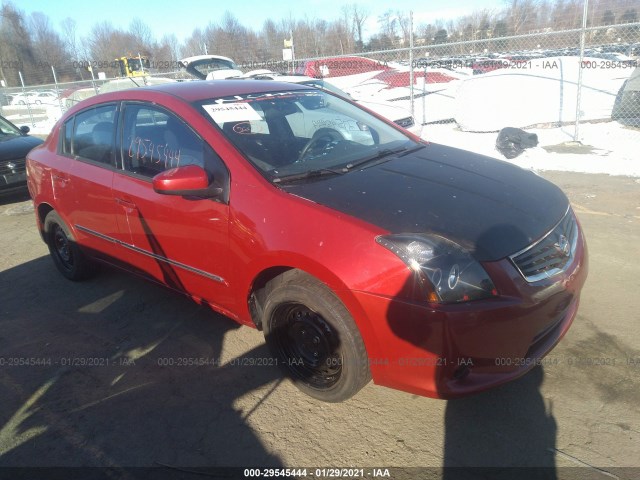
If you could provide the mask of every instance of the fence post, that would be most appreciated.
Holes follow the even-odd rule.
[[[410,43],[409,48],[410,75],[410,106],[411,116],[414,117],[414,58],[413,51],[414,47],[413,28],[413,11],[409,11],[409,27],[410,31],[409,39]]]
[[[51,68],[54,80],[56,94],[60,108],[62,114],[63,110],[62,100],[60,97],[60,93],[58,85],[56,73],[53,65],[51,65]]]
[[[89,70],[91,74],[92,84],[93,87],[96,94],[97,95],[98,93],[98,89],[96,84],[92,66],[90,62],[88,62],[89,64]]]
[[[29,101],[28,100],[25,95],[25,103],[27,107],[32,127],[35,127],[35,122],[34,122],[32,113]],[[19,71],[19,76],[22,87],[22,90],[23,94],[26,94],[24,81],[23,78],[22,73],[23,72]]]
[[[580,38],[580,52],[578,66],[577,94],[576,99],[576,116],[573,142],[579,142],[579,136],[580,113],[581,105],[582,80],[583,72],[583,63],[586,33],[588,12],[588,0],[584,0],[584,5],[582,26]]]
[[[426,123],[426,99],[427,91],[426,93],[427,75],[427,61],[425,58],[424,73],[423,83],[422,98],[422,125],[424,126]],[[429,53],[427,51],[426,58],[428,58]]]

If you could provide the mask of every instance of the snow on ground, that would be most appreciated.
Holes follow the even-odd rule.
[[[494,146],[499,133],[474,133],[461,131],[456,123],[425,125],[421,137],[430,141],[468,150],[512,163],[521,167],[538,171],[552,170],[640,177],[640,160],[637,155],[640,150],[640,130],[626,127],[616,122],[581,124],[579,128],[580,145],[567,145],[566,142],[572,142],[574,133],[574,125],[549,129],[527,129],[527,133],[537,133],[539,141],[538,147],[525,150],[520,156],[510,160],[505,158]]]
[[[56,121],[45,121],[43,122],[39,122],[34,126],[30,128],[30,134],[37,135],[48,135],[51,131]]]

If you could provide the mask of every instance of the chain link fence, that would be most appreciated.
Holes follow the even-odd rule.
[[[528,129],[562,128],[565,140],[588,141],[594,130],[581,126],[605,123],[623,129],[615,138],[640,143],[640,22],[560,31],[547,30],[523,35],[494,37],[490,31],[467,32],[451,38],[410,38],[410,47],[350,54],[307,58],[293,58],[289,61],[272,60],[246,61],[238,65],[243,72],[260,76],[267,70],[285,74],[295,74],[324,79],[357,99],[390,103],[409,112],[416,125],[424,125],[423,136],[438,141],[438,125],[449,125],[457,130],[472,132],[496,132],[507,126]],[[145,76],[119,77],[115,63],[101,64],[91,61],[67,62],[64,67],[43,66],[40,70],[20,75],[21,87],[0,88],[1,114],[18,125],[29,125],[36,133],[46,133],[65,110],[83,99],[101,92],[170,81],[182,81],[192,77],[177,68],[179,62],[154,60],[161,68],[150,69]],[[71,82],[58,81],[79,76],[84,80]]]
[[[517,36],[457,41],[354,55],[305,59],[297,62],[297,72],[313,76],[323,76],[347,91],[372,95],[403,105],[414,113],[416,121],[426,124],[456,121],[462,129],[472,131],[496,131],[505,126],[526,127],[545,126],[560,126],[580,122],[616,120],[631,126],[640,126],[640,99],[638,95],[638,69],[640,62],[640,23],[554,32],[549,31]]]

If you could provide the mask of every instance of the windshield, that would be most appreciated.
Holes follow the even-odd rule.
[[[0,117],[0,134],[5,135],[22,135],[22,133],[19,129],[9,122],[2,117]]]
[[[147,59],[131,58],[127,59],[127,60],[129,68],[131,71],[139,71],[143,69],[143,67],[147,69],[149,69],[150,61]]]
[[[266,176],[276,182],[289,178],[304,178],[305,173],[311,174],[318,172],[344,173],[368,160],[377,160],[415,147],[419,145],[399,131],[356,106],[332,94],[315,89],[250,94],[213,99],[197,103],[205,116],[223,131],[226,137]]]

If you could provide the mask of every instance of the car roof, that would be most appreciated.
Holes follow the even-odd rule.
[[[241,80],[226,79],[222,80],[209,80],[211,81],[198,80],[187,82],[179,82],[150,86],[135,90],[139,90],[154,91],[166,93],[188,102],[193,102],[213,98],[260,93],[265,93],[290,90],[298,90],[309,89],[309,86],[276,81],[250,80],[245,79]]]
[[[309,86],[283,82],[273,81],[239,79],[241,80],[225,79],[223,80],[197,80],[182,82],[177,82],[119,90],[92,96],[76,104],[66,112],[63,118],[67,118],[86,108],[105,103],[124,101],[143,101],[154,102],[162,100],[171,103],[172,99],[187,103],[191,103],[214,98],[229,97],[236,95],[244,95],[305,90],[314,89]]]

